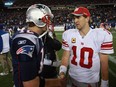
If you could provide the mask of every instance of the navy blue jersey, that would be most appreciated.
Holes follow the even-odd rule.
[[[43,48],[43,43],[41,39],[37,37],[39,36],[36,33],[32,32],[31,32],[28,30],[24,30],[19,32],[13,37],[11,45],[11,53],[12,57],[13,67],[14,74],[13,74],[15,86],[18,87],[23,87],[22,85],[22,81],[26,81],[34,79],[37,75],[38,76],[41,71],[43,64],[42,65],[43,59],[43,53],[44,55]]]

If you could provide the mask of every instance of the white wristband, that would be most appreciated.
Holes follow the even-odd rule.
[[[63,65],[60,66],[59,75],[62,71],[65,75],[67,71],[67,67]]]
[[[106,80],[101,80],[101,87],[109,87],[108,84],[108,80],[104,81]]]

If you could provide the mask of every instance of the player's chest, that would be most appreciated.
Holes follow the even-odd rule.
[[[101,44],[100,43],[96,38],[88,36],[87,37],[83,37],[79,36],[75,37],[71,36],[73,37],[70,37],[68,41],[69,41],[69,46],[71,49],[75,46],[79,49],[85,48],[89,48],[97,50],[98,49],[100,49],[101,45],[100,47]]]

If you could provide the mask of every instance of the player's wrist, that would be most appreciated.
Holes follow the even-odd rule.
[[[60,66],[59,74],[62,73],[66,74],[67,70],[67,67],[63,65]]]
[[[65,77],[65,75],[67,71],[67,67],[63,65],[61,65],[60,68],[59,73],[59,77],[60,79],[64,79]]]
[[[109,87],[108,82],[108,80],[102,80],[101,78],[101,87]]]

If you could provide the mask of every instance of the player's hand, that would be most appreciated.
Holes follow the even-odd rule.
[[[101,80],[101,87],[109,87],[108,84],[108,79],[107,81],[103,80]]]
[[[60,79],[65,79],[65,74],[62,72],[61,72],[58,77]]]
[[[60,79],[61,87],[67,87],[67,80],[64,73],[60,73],[58,78]]]
[[[99,27],[105,29],[110,30],[110,26],[109,25],[105,23],[101,23]]]
[[[99,27],[104,29],[105,27],[104,28],[104,23],[101,23]]]

